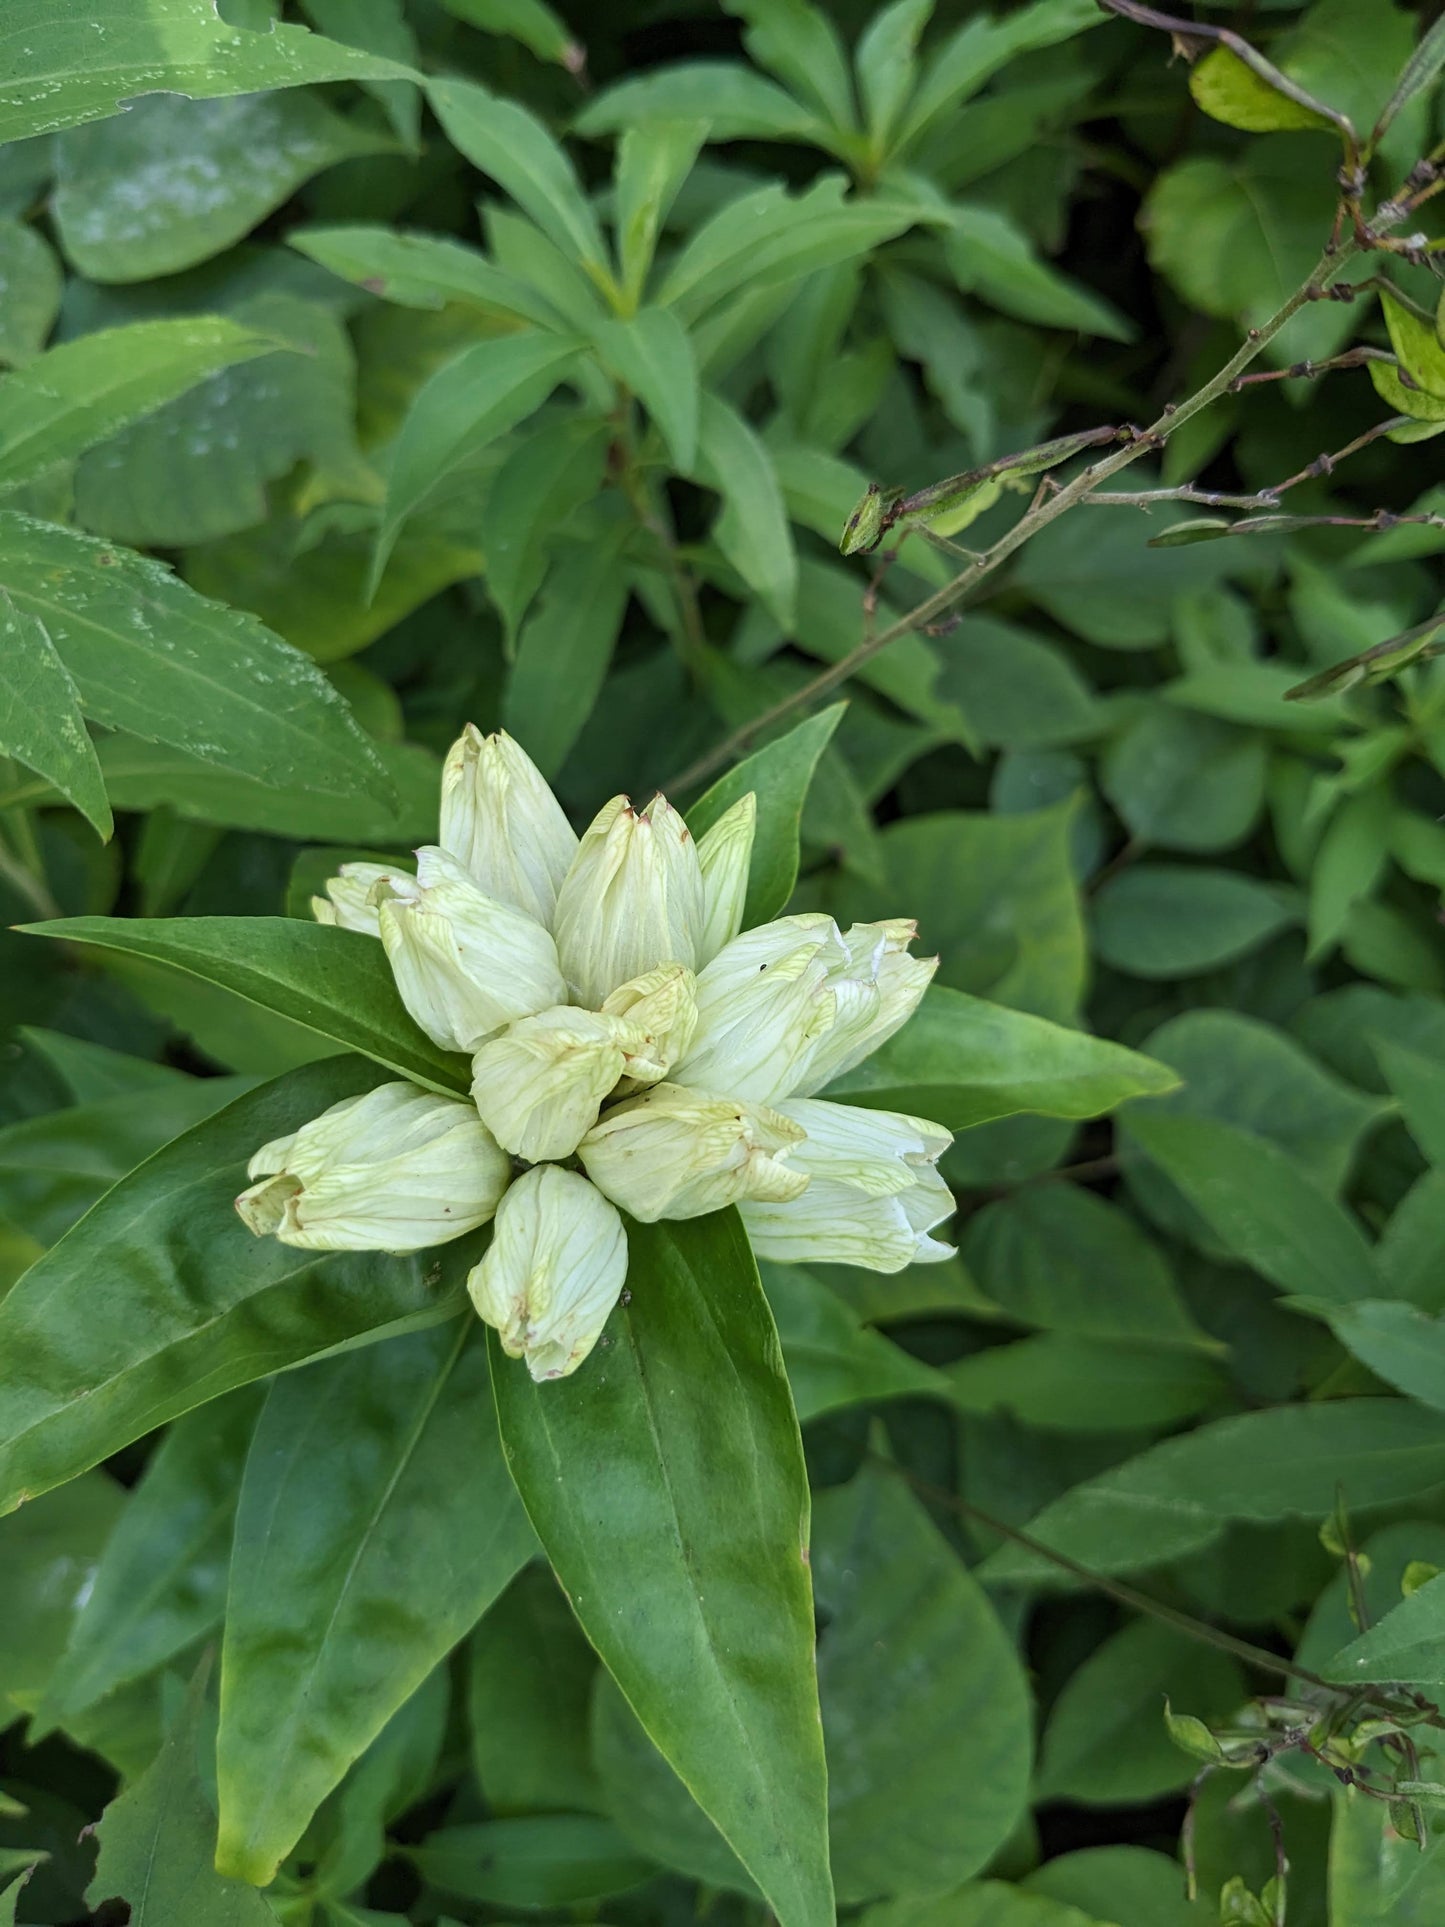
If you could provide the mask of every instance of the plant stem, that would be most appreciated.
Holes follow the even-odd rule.
[[[684,663],[695,680],[699,679],[706,654],[706,641],[693,578],[682,561],[671,521],[665,509],[656,501],[625,423],[631,399],[624,396],[619,404],[616,446],[619,458],[616,471],[618,484],[642,527],[658,543],[676,606],[678,625],[674,638]]]
[[[1174,432],[1229,392],[1233,383],[1295,314],[1327,288],[1359,248],[1358,240],[1348,236],[1326,250],[1306,280],[1263,325],[1251,329],[1242,345],[1208,382],[1180,404],[1168,404],[1154,424],[1117,450],[1093,462],[1045,499],[1036,501],[1017,523],[950,582],[892,625],[865,640],[829,668],[731,734],[723,743],[672,778],[667,787],[675,792],[691,788],[733,761],[759,736],[832,691],[894,641],[937,620],[1042,529],[1091,496],[1105,481],[1164,444]]]
[[[907,1482],[916,1492],[945,1504],[1120,1603],[1165,1622],[1191,1638],[1214,1647],[1257,1668],[1334,1693],[1344,1690],[1312,1671],[1228,1633],[1114,1579],[1095,1572],[1001,1520],[960,1496],[917,1479],[885,1456],[869,1452],[870,1460]]]

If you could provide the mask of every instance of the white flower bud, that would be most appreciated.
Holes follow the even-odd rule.
[[[648,1045],[647,1031],[622,1018],[561,1005],[518,1021],[479,1050],[473,1061],[472,1096],[481,1117],[503,1148],[532,1163],[568,1157],[596,1121],[602,1103],[622,1078],[632,1052],[642,1053]]]
[[[577,1152],[590,1178],[605,1195],[642,1222],[697,1217],[745,1198],[789,1199],[799,1195],[809,1180],[784,1162],[805,1136],[801,1127],[768,1108],[662,1084],[612,1109],[582,1141]]]
[[[912,1016],[938,966],[938,958],[916,959],[906,953],[917,932],[916,923],[902,918],[873,923],[852,925],[841,939],[849,958],[846,965],[831,972],[829,982],[837,996],[834,1023],[820,1041],[794,1091],[799,1095],[811,1095],[870,1055]]]
[[[698,964],[705,965],[741,931],[756,826],[757,800],[754,792],[749,792],[725,812],[697,842],[697,853],[704,886],[704,921],[698,945]]]
[[[702,878],[695,845],[679,813],[659,795],[643,812],[635,812],[624,795],[604,805],[583,836],[575,859],[559,891],[554,926],[562,970],[578,1001],[594,1009],[617,987],[669,961],[694,967],[704,918]]]
[[[674,963],[662,966],[620,986],[603,1001],[603,1013],[623,1018],[643,1033],[641,1044],[630,1047],[626,1075],[622,1087],[625,1092],[665,1079],[691,1043],[698,1021],[695,975],[686,966]]]
[[[770,1104],[795,1089],[821,1038],[835,1021],[836,999],[829,986],[831,974],[847,965],[847,955],[832,919],[823,914],[784,918],[747,932],[732,941],[699,974],[697,982],[698,1025],[690,1049],[676,1067],[674,1081],[693,1088]]]
[[[443,768],[439,846],[460,862],[484,893],[550,927],[558,889],[577,851],[578,839],[543,776],[522,748],[505,731],[485,736],[470,723],[449,752]]]
[[[375,886],[381,938],[404,1004],[419,1026],[440,1046],[469,1053],[511,1021],[563,1002],[566,994],[552,937],[528,915],[483,893],[455,857],[432,845],[419,850],[417,879],[391,874]]]
[[[794,1149],[792,1163],[811,1177],[807,1192],[794,1201],[744,1202],[742,1214],[757,1256],[780,1262],[849,1264],[883,1272],[896,1272],[911,1263],[937,1262],[953,1255],[953,1248],[927,1234],[954,1211],[955,1201],[933,1164],[952,1141],[950,1132],[922,1118],[813,1100],[794,1100],[781,1107],[783,1114],[806,1131],[805,1141]]]
[[[406,874],[386,865],[359,862],[342,865],[339,873],[324,884],[325,895],[311,897],[310,906],[316,922],[379,936],[378,912],[370,896],[377,884],[398,874]]]
[[[593,1348],[624,1286],[627,1264],[626,1235],[618,1212],[583,1177],[551,1165],[526,1171],[507,1191],[497,1212],[492,1244],[468,1277],[468,1289],[479,1316],[499,1331],[504,1352],[525,1359],[534,1381],[565,1377],[580,1365]]]
[[[236,1198],[236,1208],[250,1230],[305,1249],[407,1251],[443,1243],[490,1220],[511,1175],[510,1163],[470,1106],[397,1081],[335,1105],[290,1135],[265,1145],[251,1158],[247,1174],[258,1181]]]

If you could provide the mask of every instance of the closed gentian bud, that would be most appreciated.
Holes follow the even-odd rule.
[[[760,926],[731,941],[699,974],[697,982],[698,1025],[690,1048],[676,1068],[673,1081],[693,1088],[770,1104],[794,1089],[834,1017],[835,999],[829,987],[830,972],[846,965],[846,955],[833,920],[825,915],[802,915]]]
[[[559,887],[577,851],[578,840],[547,783],[526,752],[504,731],[486,736],[469,724],[449,752],[443,769],[439,846],[459,861],[486,895],[521,910],[538,922],[550,927]]]
[[[605,1195],[642,1222],[697,1217],[749,1197],[779,1200],[797,1197],[809,1183],[807,1177],[785,1162],[804,1136],[802,1128],[768,1108],[662,1083],[611,1110],[582,1141],[577,1152],[590,1178]]]
[[[757,804],[755,793],[749,792],[723,814],[697,842],[697,854],[704,885],[704,921],[698,945],[698,963],[704,966],[741,931],[756,826]]]
[[[911,1263],[937,1262],[952,1256],[954,1248],[927,1235],[954,1211],[956,1201],[933,1165],[952,1140],[947,1129],[911,1116],[812,1100],[795,1100],[784,1105],[783,1114],[806,1131],[805,1141],[794,1149],[792,1162],[811,1177],[807,1191],[794,1201],[743,1202],[742,1213],[756,1255],[779,1262],[848,1264],[884,1272],[896,1272]]]
[[[914,959],[907,950],[916,935],[916,923],[906,919],[893,919],[875,923],[854,925],[841,935],[848,962],[831,973],[829,982],[837,997],[833,1024],[819,1042],[795,1091],[800,1095],[811,1095],[870,1055],[909,1020],[938,967],[938,958]]]
[[[455,858],[433,845],[419,850],[416,880],[393,874],[377,884],[380,934],[402,999],[413,1018],[439,1046],[470,1053],[508,1023],[564,1001],[566,993],[551,935],[524,913],[485,894]]]
[[[617,987],[669,961],[694,967],[703,923],[703,885],[695,845],[680,815],[659,795],[645,811],[635,812],[624,795],[606,804],[584,834],[575,859],[559,891],[554,926],[562,970],[578,1001],[594,1009]]]
[[[479,1316],[499,1331],[504,1352],[524,1360],[534,1381],[566,1377],[590,1354],[622,1290],[627,1268],[626,1235],[618,1213],[585,1178],[550,1164],[526,1172],[509,1188],[498,1210],[491,1246],[468,1278],[468,1289]]]
[[[680,964],[666,964],[619,987],[603,1001],[602,1012],[624,1019],[642,1033],[639,1041],[630,1046],[623,1088],[624,1092],[664,1080],[689,1046],[697,1026],[696,980],[691,970]]]
[[[310,906],[316,922],[379,936],[378,911],[370,897],[377,884],[400,873],[391,866],[360,862],[342,865],[339,873],[324,884],[325,895],[311,897]]]
[[[256,1181],[236,1199],[236,1208],[251,1231],[306,1249],[404,1252],[439,1244],[476,1228],[492,1217],[511,1175],[511,1165],[471,1106],[430,1093],[404,1082],[393,1082],[333,1106],[289,1136],[266,1144],[250,1161],[247,1174]]]
[[[532,1163],[568,1157],[596,1121],[602,1103],[625,1073],[629,1051],[646,1047],[647,1033],[625,1019],[562,1005],[518,1021],[475,1053],[472,1095],[480,1116],[504,1149]]]

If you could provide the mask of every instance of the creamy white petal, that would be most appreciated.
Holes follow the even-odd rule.
[[[847,961],[834,924],[826,915],[784,918],[745,933],[726,946],[699,974],[697,982],[698,1025],[690,1047],[674,1069],[673,1081],[689,1087],[769,1105],[795,1088],[822,1037],[835,1021],[836,999],[830,987],[830,974]]]
[[[704,966],[741,931],[756,827],[757,800],[754,792],[747,792],[697,841],[697,853],[704,887],[704,920],[698,946],[698,962]]]
[[[955,1248],[927,1234],[955,1211],[955,1201],[939,1174],[929,1167],[906,1191],[874,1196],[856,1186],[830,1178],[812,1177],[806,1192],[794,1201],[744,1201],[739,1208],[755,1252],[759,1257],[782,1263],[836,1263],[892,1273],[910,1264],[938,1262],[953,1256]]]
[[[337,1104],[290,1135],[263,1146],[250,1161],[247,1174],[256,1181],[236,1199],[236,1208],[250,1230],[305,1249],[407,1251],[447,1242],[491,1219],[510,1177],[512,1165],[470,1106],[398,1081]]]
[[[439,846],[459,861],[486,895],[521,910],[546,927],[552,923],[557,893],[578,848],[578,839],[542,774],[518,743],[503,731],[486,736],[469,723],[448,754],[443,768]]]
[[[566,1158],[596,1121],[602,1103],[622,1078],[631,1053],[642,1054],[649,1042],[646,1030],[624,1019],[562,1005],[518,1021],[478,1051],[473,1060],[472,1097],[484,1122],[504,1149],[532,1163]]]
[[[934,1122],[905,1114],[815,1099],[794,1099],[781,1102],[776,1108],[805,1130],[806,1140],[797,1148],[792,1161],[812,1176],[845,1182],[870,1195],[891,1196],[912,1188],[953,1142],[952,1133]]]
[[[694,843],[680,815],[658,796],[646,810],[636,813],[624,795],[607,803],[587,829],[558,895],[554,927],[562,970],[576,1000],[596,1009],[610,993],[628,981],[669,962],[695,967],[698,941],[704,923],[702,878]]]
[[[676,1063],[689,1047],[697,1026],[696,978],[686,966],[674,963],[643,974],[613,991],[603,1002],[602,1013],[623,1018],[642,1033],[641,1041],[630,1046],[623,1088],[624,1093],[667,1078]]]
[[[890,1272],[914,1262],[934,1262],[953,1255],[953,1248],[927,1235],[956,1209],[952,1194],[933,1166],[952,1141],[952,1133],[926,1119],[818,1100],[794,1099],[778,1108],[807,1134],[790,1161],[810,1176],[808,1191],[795,1201],[744,1203],[743,1216],[758,1256],[781,1262],[832,1262]]]
[[[419,1026],[440,1046],[470,1053],[508,1023],[565,1001],[566,994],[552,937],[543,927],[515,908],[485,895],[455,858],[433,845],[419,850],[416,880],[393,876],[376,885],[381,937],[403,1002]]]
[[[468,1289],[479,1316],[499,1331],[505,1353],[524,1359],[534,1380],[543,1381],[569,1375],[589,1355],[623,1289],[627,1266],[626,1235],[618,1212],[586,1179],[550,1164],[525,1172],[508,1190],[498,1211],[490,1249],[468,1277]]]
[[[893,919],[876,923],[854,925],[840,936],[849,961],[829,979],[838,997],[835,1023],[819,1042],[792,1094],[808,1097],[870,1055],[911,1017],[937,968],[938,958],[914,959],[906,949],[916,934],[916,926],[911,920]]]
[[[799,1195],[809,1181],[786,1162],[804,1135],[801,1127],[765,1107],[713,1096],[664,1083],[611,1109],[578,1146],[578,1154],[590,1178],[605,1195],[642,1222],[697,1217],[748,1197],[790,1198]]]
[[[777,919],[749,930],[730,941],[699,975],[700,989],[705,979],[711,997],[717,999],[746,986],[759,972],[808,943],[814,946],[830,973],[847,967],[849,959],[842,935],[832,917],[823,913],[805,913]]]
[[[358,862],[342,865],[339,874],[326,881],[324,896],[312,896],[310,905],[315,921],[341,927],[379,937],[378,913],[371,894],[377,884],[396,875],[406,876],[406,872],[397,870],[395,866]]]

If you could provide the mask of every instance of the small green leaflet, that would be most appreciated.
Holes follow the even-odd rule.
[[[114,823],[96,753],[83,721],[76,688],[41,619],[16,608],[9,595],[0,590],[0,749],[50,781],[91,823],[104,840],[109,838]]]

